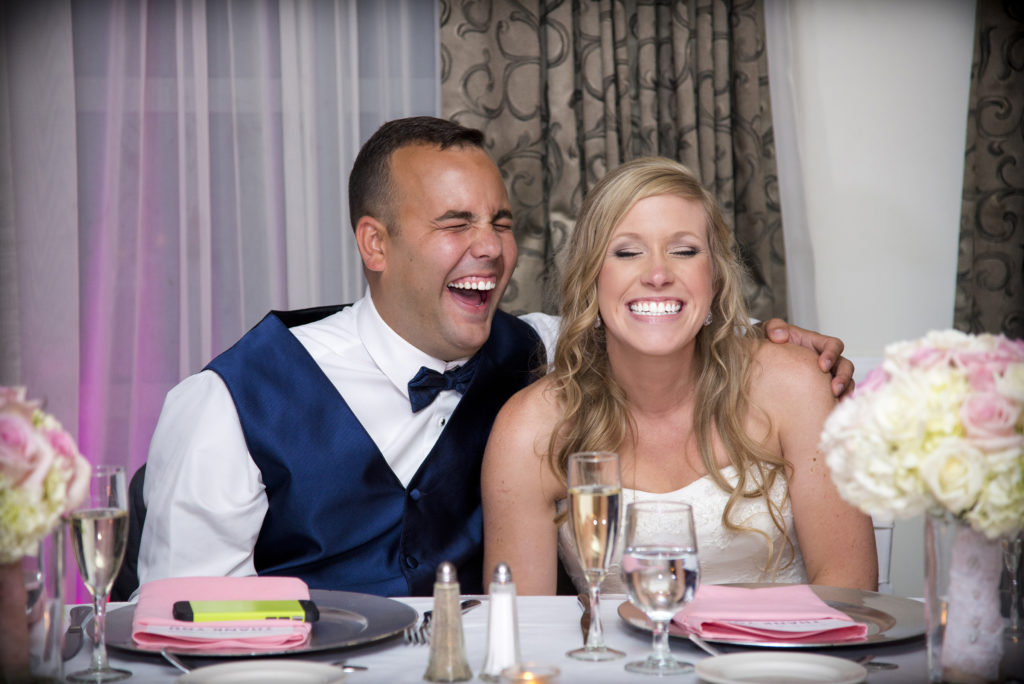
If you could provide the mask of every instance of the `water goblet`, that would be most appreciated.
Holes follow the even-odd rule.
[[[653,624],[653,651],[645,660],[626,663],[625,669],[631,672],[661,676],[687,673],[693,670],[692,664],[677,660],[671,653],[668,643],[668,625],[673,617],[695,594],[699,579],[697,548],[691,505],[682,502],[670,501],[648,501],[628,504],[626,516],[622,572],[630,602],[646,614]]]
[[[118,466],[99,465],[94,467],[90,480],[90,492],[81,505],[70,514],[69,521],[75,558],[84,584],[93,597],[94,613],[93,637],[94,645],[90,667],[86,670],[69,674],[67,680],[77,682],[111,682],[131,677],[131,671],[111,668],[108,663],[105,640],[105,619],[107,598],[124,558],[128,534],[128,501],[125,468]]]
[[[568,466],[568,490],[570,525],[580,563],[588,581],[591,620],[584,647],[570,651],[566,655],[580,660],[601,661],[624,657],[625,653],[605,646],[599,605],[600,585],[607,571],[617,541],[621,494],[620,464],[618,455],[610,452],[578,452],[570,455]]]

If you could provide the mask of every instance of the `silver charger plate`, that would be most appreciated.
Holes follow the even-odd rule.
[[[179,646],[166,648],[169,652],[190,657],[207,657],[214,658],[295,655],[367,644],[397,635],[418,620],[418,612],[410,606],[391,599],[374,595],[351,592],[323,590],[310,590],[310,596],[320,611],[320,619],[313,624],[309,644],[282,650],[248,650],[244,649],[194,650]],[[159,654],[160,649],[145,648],[135,643],[132,637],[132,622],[135,611],[135,604],[111,610],[106,617],[106,645],[112,648],[138,653]],[[91,638],[93,625],[91,621],[87,628]]]
[[[868,624],[868,635],[865,640],[834,642],[799,642],[746,641],[705,638],[704,641],[750,647],[781,648],[805,648],[846,647],[894,642],[924,636],[924,603],[907,598],[854,589],[816,585],[811,585],[811,590],[828,605],[847,614],[855,621]],[[618,608],[619,617],[633,627],[649,631],[651,626],[643,612],[628,601],[624,601]],[[669,627],[670,636],[686,639],[688,634],[674,622]],[[749,588],[768,587],[772,584],[729,584],[728,586]]]

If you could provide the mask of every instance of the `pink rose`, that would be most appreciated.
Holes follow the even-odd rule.
[[[29,457],[33,435],[33,430],[31,424],[17,413],[0,413],[0,470],[11,478],[15,483],[19,483],[31,468]]]
[[[14,387],[0,386],[0,410],[7,412],[17,412],[30,420],[35,410],[41,409],[42,401],[38,400],[26,400],[26,387]]]
[[[984,448],[1004,448],[1017,439],[1014,430],[1022,409],[1020,404],[1000,394],[993,392],[977,392],[968,395],[961,408],[961,419],[968,437],[977,445]]]
[[[880,389],[886,385],[890,379],[890,375],[879,366],[871,370],[864,379],[864,380],[857,384],[855,391],[856,395],[873,392]]]
[[[912,353],[908,360],[911,367],[915,368],[930,369],[940,365],[944,365],[948,363],[952,357],[952,353],[950,349],[931,347],[922,347]]]
[[[89,475],[91,470],[89,463],[82,457],[70,435],[60,427],[49,427],[42,431],[55,453],[57,462],[69,473],[70,477],[66,488],[67,494],[66,511],[72,510],[83,500],[87,492]]]
[[[16,486],[33,490],[39,490],[53,462],[54,454],[47,444],[41,443],[30,422],[17,413],[6,411],[0,414],[0,469],[11,478]]]
[[[1018,339],[1012,340],[1000,335],[997,340],[996,349],[996,353],[1002,358],[1004,358],[1011,362],[1024,362],[1024,339]]]
[[[994,350],[983,352],[963,352],[956,357],[956,363],[968,373],[968,379],[971,389],[977,392],[992,392],[995,387],[995,377],[1005,374],[1008,364],[1019,361],[1017,347],[1005,338]]]
[[[90,464],[80,455],[76,453],[71,460],[69,464],[71,467],[71,478],[67,485],[67,498],[65,504],[65,512],[70,512],[80,504],[85,498],[88,493],[91,470]]]
[[[50,445],[63,460],[66,465],[70,467],[72,458],[78,455],[78,451],[71,437],[61,428],[50,428],[43,431]]]

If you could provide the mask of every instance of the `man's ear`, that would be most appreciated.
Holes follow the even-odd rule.
[[[379,221],[369,216],[364,216],[359,219],[355,229],[356,242],[365,266],[370,271],[383,271],[386,264],[386,260],[389,244],[389,235],[386,226]]]

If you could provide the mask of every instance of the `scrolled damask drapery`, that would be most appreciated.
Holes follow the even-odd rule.
[[[628,0],[502,1],[441,0],[442,115],[485,131],[488,146],[507,182],[517,220],[519,265],[503,304],[511,311],[555,310],[555,277],[583,195],[605,172],[630,159],[648,155],[670,156],[690,166],[718,197],[737,236],[741,254],[752,276],[747,293],[753,315],[763,318],[786,315],[786,277],[769,93],[762,1],[697,0],[649,1]]]
[[[978,0],[967,135],[954,324],[956,328],[969,332],[1002,333],[1015,338],[1024,338],[1024,4],[1010,0]]]

